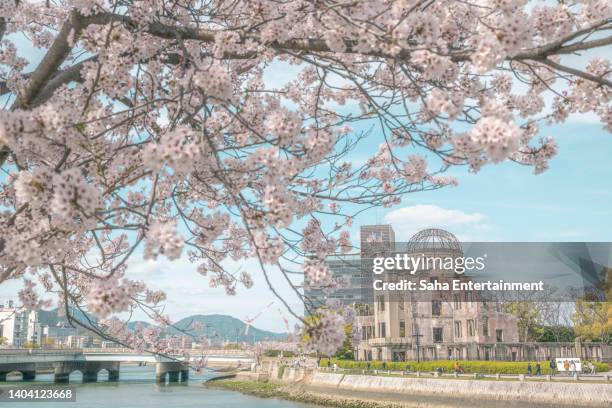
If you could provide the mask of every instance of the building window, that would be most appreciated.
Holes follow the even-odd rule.
[[[474,336],[475,334],[475,323],[473,319],[469,319],[471,320],[467,320],[467,332],[468,336]]]
[[[399,331],[399,336],[403,338],[404,337],[406,337],[405,322],[404,320],[400,320]]]
[[[432,316],[440,316],[441,314],[441,301],[439,300],[432,300]]]
[[[380,322],[382,323],[378,323],[378,328],[379,336],[377,337],[385,338],[386,336],[386,323],[384,322]]]
[[[501,329],[497,329],[496,332],[496,341],[499,342],[503,342],[503,330]]]
[[[483,321],[483,327],[482,332],[483,330],[483,336],[489,336],[488,318],[487,317],[483,317],[482,323]]]
[[[378,298],[378,312],[385,311],[385,304],[384,297],[383,295],[379,295]]]
[[[454,302],[454,308],[457,309],[461,309],[461,300],[460,295],[459,293],[455,293],[453,296]]]
[[[462,325],[460,321],[455,321],[454,323],[455,337],[458,338],[462,337]]]
[[[434,343],[439,343],[443,342],[443,329],[439,327],[435,327],[434,329],[433,327],[433,337]]]

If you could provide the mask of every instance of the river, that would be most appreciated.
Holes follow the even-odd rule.
[[[28,408],[32,407],[49,408],[213,408],[311,408],[316,406],[275,399],[263,399],[249,396],[236,392],[203,388],[202,383],[212,375],[207,373],[197,375],[191,370],[188,384],[177,384],[161,386],[155,384],[155,366],[121,365],[119,382],[106,382],[104,371],[99,376],[99,382],[83,384],[79,383],[81,375],[77,372],[71,375],[70,380],[76,391],[76,402],[44,402],[36,403],[18,402],[14,403],[6,402],[0,402],[1,408]],[[38,374],[34,383],[26,383],[19,381],[9,381],[5,383],[0,383],[2,388],[27,385],[32,384],[39,388],[44,382],[53,383],[53,374]]]

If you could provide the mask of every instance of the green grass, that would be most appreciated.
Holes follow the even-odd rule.
[[[320,364],[323,368],[328,366],[328,361],[330,361],[330,366],[337,364],[339,368],[354,370],[362,370],[366,369],[373,370],[412,371],[431,372],[440,367],[446,374],[454,371],[455,360],[442,360],[421,362],[411,361],[408,362],[356,361],[333,359],[322,359]],[[467,373],[494,374],[526,374],[527,370],[528,362],[483,361],[459,361],[459,365]],[[610,369],[607,364],[593,362],[598,372],[604,372]],[[542,375],[550,374],[551,372],[548,361],[541,362]],[[532,367],[532,371],[535,375],[535,366],[536,362],[531,362]]]
[[[210,388],[225,389],[223,390],[235,391],[250,395],[267,398],[274,397],[282,397],[286,394],[281,391],[281,386],[277,384],[251,381],[245,381],[233,379],[223,379],[206,382],[206,387]]]

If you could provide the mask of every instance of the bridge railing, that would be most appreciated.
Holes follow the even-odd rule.
[[[137,351],[132,349],[126,348],[83,348],[79,350],[84,353],[98,353],[115,354],[119,354],[124,353],[133,354],[138,353]]]
[[[53,355],[78,354],[83,351],[80,349],[0,349],[0,355],[23,355],[36,354]]]
[[[39,355],[56,355],[79,354],[85,353],[90,354],[151,354],[149,353],[142,353],[132,349],[126,348],[81,348],[79,349],[0,349],[0,355],[30,355],[34,354]],[[184,349],[183,352],[187,352],[192,356],[205,355],[228,356],[248,356],[253,357],[254,353],[249,350],[208,349],[204,350],[194,349]]]
[[[197,349],[185,349],[179,350],[179,354],[185,352],[190,354],[193,356],[201,354],[207,355],[242,356],[249,355],[247,356],[252,356],[255,354],[249,350],[237,350],[215,349],[207,349],[203,350]],[[84,348],[80,350],[84,353],[114,353],[124,353],[131,354],[140,353],[132,349],[126,348]]]

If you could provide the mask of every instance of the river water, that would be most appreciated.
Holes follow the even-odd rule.
[[[70,380],[76,391],[76,402],[0,402],[0,407],[5,408],[146,408],[296,408],[311,408],[316,406],[275,399],[265,399],[247,396],[237,392],[209,389],[205,389],[202,384],[211,374],[196,375],[192,370],[188,384],[177,384],[161,386],[155,384],[155,366],[122,365],[120,371],[120,382],[105,382],[105,370],[99,374],[99,383],[80,384],[81,375],[77,372],[72,374]],[[52,383],[53,379],[53,374],[38,374],[36,379],[35,384],[18,381],[9,381],[5,383],[0,383],[2,388],[20,386],[42,386],[45,382]]]

